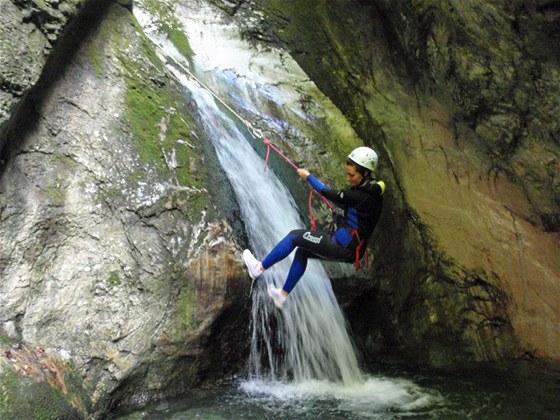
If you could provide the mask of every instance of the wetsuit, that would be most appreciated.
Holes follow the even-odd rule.
[[[307,179],[314,189],[345,212],[332,222],[336,224],[334,232],[305,230],[301,229],[291,231],[285,238],[281,240],[262,262],[263,267],[267,269],[279,261],[284,259],[297,247],[296,253],[283,289],[289,293],[297,283],[305,271],[308,258],[318,258],[328,260],[346,262],[353,262],[356,258],[356,253],[361,258],[366,251],[368,241],[379,219],[382,207],[385,184],[381,181],[366,178],[358,187],[351,187],[341,190],[334,190],[323,184],[310,174]]]

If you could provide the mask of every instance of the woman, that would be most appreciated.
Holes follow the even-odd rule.
[[[256,259],[249,250],[244,250],[243,258],[251,278],[256,279],[267,269],[288,256],[293,250],[297,249],[286,280],[281,290],[269,286],[268,293],[273,300],[276,307],[281,309],[287,297],[304,273],[309,258],[316,258],[334,261],[349,262],[358,261],[363,255],[367,247],[367,243],[378,221],[381,211],[385,186],[384,182],[373,179],[373,173],[376,169],[378,158],[374,150],[367,147],[358,147],[349,154],[345,168],[349,187],[336,191],[323,184],[305,169],[297,169],[298,176],[309,182],[312,188],[339,207],[344,210],[344,215],[335,220],[336,227],[334,232],[316,231],[300,229],[292,231],[274,247],[262,262]]]

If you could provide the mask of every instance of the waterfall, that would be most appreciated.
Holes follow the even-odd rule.
[[[183,20],[185,31],[196,55],[188,60],[181,55],[141,8],[135,7],[135,14],[164,60],[176,63],[167,67],[186,89],[190,101],[195,101],[202,125],[214,147],[220,164],[236,194],[253,252],[260,259],[293,228],[305,227],[289,191],[271,169],[263,171],[264,162],[252,146],[255,140],[235,111],[221,102],[225,96],[237,109],[275,130],[286,128],[287,122],[265,112],[268,101],[308,123],[313,120],[298,105],[300,89],[308,90],[310,82],[296,64],[285,56],[266,49],[257,51],[234,36],[238,30],[225,24],[204,2],[183,0],[176,5],[188,4],[187,8],[176,7],[175,13]],[[345,412],[352,417],[392,418],[392,413],[416,414],[437,406],[442,399],[437,392],[426,390],[407,380],[364,375],[358,366],[356,353],[326,273],[319,262],[310,260],[306,272],[286,302],[282,311],[275,308],[266,292],[266,284],[282,285],[291,263],[289,258],[268,270],[255,282],[251,291],[252,303],[250,368],[248,377],[239,384],[240,398],[238,402],[240,413],[257,412],[259,418],[286,412],[295,418],[314,416],[347,418]],[[228,405],[226,418],[232,416]]]
[[[347,384],[359,381],[361,376],[353,346],[347,332],[344,318],[333,293],[327,274],[319,263],[313,261],[308,266],[307,272],[290,296],[282,312],[275,308],[266,292],[265,283],[273,283],[280,288],[289,268],[289,260],[276,265],[259,278],[253,294],[251,364],[251,375],[259,379],[263,378],[301,381],[311,379],[342,381]],[[205,129],[214,146],[220,163],[234,188],[255,254],[262,259],[271,248],[291,230],[303,226],[296,206],[289,192],[272,170],[263,171],[264,160],[254,151],[246,137],[246,130],[240,130],[236,122],[220,109],[212,94],[194,82],[185,78],[183,82],[195,100]]]
[[[292,381],[296,383],[309,380],[317,380],[348,385],[363,382],[362,374],[359,368],[355,350],[348,334],[344,317],[334,295],[327,274],[319,262],[310,260],[305,274],[288,299],[282,312],[275,308],[266,292],[266,285],[272,283],[277,287],[281,287],[289,269],[291,257],[267,270],[255,283],[252,295],[252,333],[250,363],[250,378],[263,381]],[[166,38],[150,29],[150,18],[137,8],[135,13],[164,59],[181,65],[167,66],[196,102],[202,124],[215,149],[220,164],[232,184],[248,233],[253,253],[262,260],[277,242],[293,229],[305,227],[290,193],[271,169],[263,171],[264,162],[250,144],[254,140],[239,118],[226,110],[209,89],[194,77],[198,68],[187,68],[189,64]],[[221,92],[238,88],[231,76],[231,68],[211,72],[212,90]],[[241,89],[250,89],[250,97],[255,99],[255,105],[245,103],[246,107],[258,108],[259,96],[271,99],[271,89],[266,87],[259,91],[259,84],[249,79]],[[261,120],[275,120],[260,113]],[[281,102],[281,91],[274,93]],[[208,56],[208,49],[201,56]]]

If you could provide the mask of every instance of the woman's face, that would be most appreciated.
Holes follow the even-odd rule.
[[[347,164],[345,168],[346,174],[346,178],[350,185],[353,187],[360,185],[363,179],[362,175],[360,174],[355,166]]]

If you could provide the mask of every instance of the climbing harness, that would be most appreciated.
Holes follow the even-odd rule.
[[[332,219],[331,223],[327,227],[326,231],[329,236],[333,235],[336,229],[339,224],[339,219],[344,217],[337,212],[336,211],[333,205],[327,199],[326,202],[331,211],[332,215]],[[357,229],[353,229],[350,233],[352,237],[356,236],[358,243],[355,253],[355,268],[358,272],[360,265],[360,252],[363,245],[365,241],[360,239]],[[312,207],[313,193],[318,193],[321,198],[322,196],[313,189],[310,191],[308,205],[310,218],[311,230],[316,230],[316,223],[318,218],[313,216],[313,205]],[[366,264],[366,268],[369,268],[369,253],[366,246],[365,252]]]

